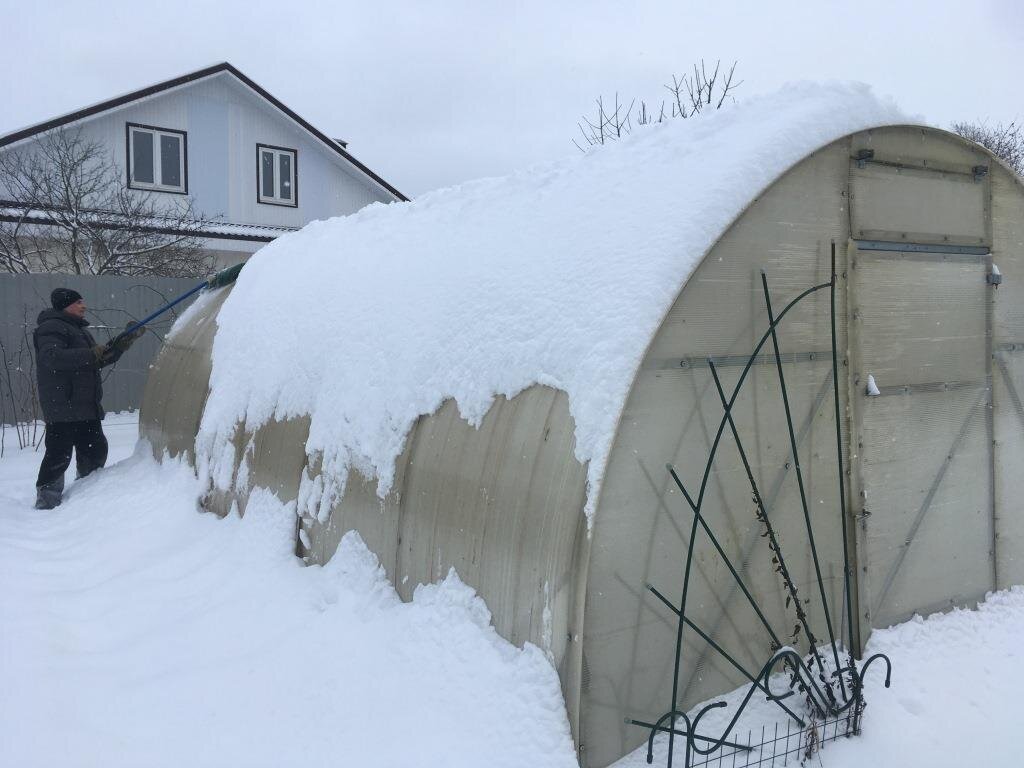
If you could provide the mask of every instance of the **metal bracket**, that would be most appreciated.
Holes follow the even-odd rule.
[[[972,167],[972,172],[975,182],[979,182],[983,180],[988,174],[989,170],[987,166],[981,165],[977,165]]]
[[[856,152],[855,158],[857,167],[861,169],[865,168],[868,162],[874,158],[874,150],[870,149],[861,149]]]

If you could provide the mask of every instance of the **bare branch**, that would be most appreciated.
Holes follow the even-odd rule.
[[[991,127],[984,122],[957,122],[952,125],[952,131],[985,147],[1002,160],[1019,175],[1024,175],[1024,127],[1014,121],[1007,124],[999,123]]]
[[[0,152],[0,188],[3,192],[4,221],[0,223],[0,272],[69,272],[79,274],[107,274],[189,276],[207,275],[213,261],[201,248],[202,233],[210,221],[196,212],[191,198],[169,198],[126,188],[124,172],[99,142],[84,140],[79,133],[60,130],[47,133],[28,146]]]
[[[661,102],[659,113],[656,120],[648,109],[645,101],[639,100],[639,108],[635,115],[635,124],[641,126],[663,122],[670,118],[687,118],[701,113],[705,108],[720,109],[742,83],[734,80],[737,62],[733,62],[727,72],[723,70],[721,60],[716,60],[709,73],[709,65],[703,60],[693,65],[692,74],[672,75],[672,82],[663,86],[671,95],[667,112],[665,100]],[[625,111],[616,91],[613,111],[607,111],[602,96],[596,98],[596,119],[592,120],[584,115],[577,124],[585,146],[573,139],[573,144],[582,151],[620,138],[632,132],[637,99],[632,99]]]

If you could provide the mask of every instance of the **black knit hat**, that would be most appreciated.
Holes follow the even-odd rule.
[[[51,303],[54,309],[60,311],[82,299],[82,295],[72,289],[66,288],[55,288],[51,294]]]

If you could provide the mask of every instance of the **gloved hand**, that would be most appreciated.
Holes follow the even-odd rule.
[[[108,345],[97,345],[91,348],[97,363],[102,367],[112,361],[114,352]]]
[[[131,332],[119,337],[109,347],[122,354],[128,350],[137,339],[142,337],[146,331],[145,325]]]

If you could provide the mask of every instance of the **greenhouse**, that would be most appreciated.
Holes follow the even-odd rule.
[[[872,628],[979,600],[990,590],[1024,582],[1024,518],[1016,501],[1024,485],[1024,188],[1021,180],[984,149],[944,130],[918,125],[862,87],[801,85],[706,116],[658,125],[576,158],[311,225],[264,248],[248,263],[234,286],[202,296],[178,322],[148,380],[141,425],[156,454],[186,455],[208,482],[207,510],[241,514],[254,487],[269,489],[296,508],[296,552],[311,565],[328,561],[347,532],[359,532],[403,597],[454,570],[486,600],[496,630],[511,642],[541,646],[558,670],[581,766],[604,767],[648,740],[646,724],[744,684],[781,647],[829,657],[848,647],[857,657]]]

